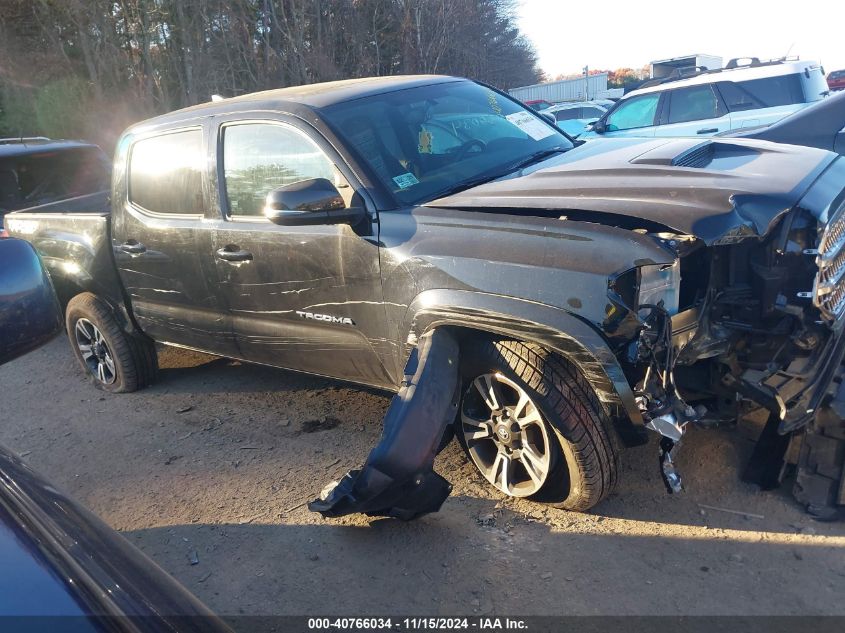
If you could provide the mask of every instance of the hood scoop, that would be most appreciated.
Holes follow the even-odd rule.
[[[712,162],[715,151],[715,143],[704,143],[689,150],[679,155],[672,160],[671,165],[677,167],[702,168],[706,167]]]
[[[761,149],[722,141],[699,141],[695,139],[682,138],[670,141],[640,155],[631,160],[630,164],[670,167],[679,167],[703,169],[707,168],[716,169],[732,169],[760,155]]]

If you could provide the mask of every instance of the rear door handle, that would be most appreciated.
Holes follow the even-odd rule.
[[[251,261],[253,258],[253,254],[248,251],[240,249],[238,246],[229,245],[216,251],[216,256],[220,259],[231,262],[240,262]]]
[[[706,129],[701,129],[697,131],[697,134],[707,134],[716,133],[720,130],[717,128],[704,128]]]
[[[147,250],[145,245],[141,243],[136,240],[128,240],[120,246],[121,250],[126,253],[135,255],[144,253]]]

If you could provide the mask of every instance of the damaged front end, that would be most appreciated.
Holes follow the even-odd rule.
[[[440,328],[422,337],[407,364],[401,388],[392,400],[385,417],[381,441],[371,452],[362,468],[348,472],[339,482],[334,482],[325,488],[319,498],[309,504],[309,509],[326,517],[337,517],[353,513],[362,513],[372,516],[385,516],[408,520],[439,510],[452,488],[451,484],[433,470],[433,463],[448,427],[454,420],[457,412],[460,387],[458,368],[459,345],[449,330]]]
[[[617,343],[617,354],[635,391],[645,427],[661,435],[659,465],[668,491],[679,492],[683,485],[673,458],[689,424],[710,427],[733,423],[756,408],[768,411],[768,419],[743,477],[766,488],[777,487],[783,474],[783,463],[792,436],[812,422],[836,377],[842,373],[845,338],[841,335],[845,310],[845,192],[822,212],[798,205],[783,216],[779,224],[767,236],[727,240],[706,245],[694,237],[656,232],[651,236],[677,253],[673,266],[639,266],[610,281],[609,294],[622,315],[605,324]]]

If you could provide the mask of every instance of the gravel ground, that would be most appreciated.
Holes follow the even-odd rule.
[[[441,512],[410,523],[355,516],[327,521],[303,507],[325,484],[362,463],[379,434],[389,395],[321,379],[172,349],[161,351],[162,377],[154,387],[136,394],[112,395],[97,391],[77,369],[66,342],[62,339],[0,368],[0,392],[3,396],[0,442],[18,453],[54,483],[77,498],[145,552],[220,615],[414,614],[418,615],[845,614],[845,525],[812,522],[783,490],[767,494],[739,481],[738,471],[753,446],[740,430],[690,431],[678,461],[688,491],[672,497],[665,495],[657,470],[656,443],[625,452],[621,482],[615,493],[590,514],[572,513],[501,497],[474,472],[455,441],[439,456],[436,469],[456,485]],[[763,515],[761,519],[702,509],[699,503]]]

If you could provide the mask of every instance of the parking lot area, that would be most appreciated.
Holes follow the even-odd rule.
[[[325,484],[361,464],[378,437],[390,395],[307,376],[171,349],[161,352],[162,377],[152,389],[115,396],[95,390],[76,367],[65,340],[61,339],[0,369],[4,414],[0,423],[0,442],[24,456],[25,460],[108,522],[221,615],[320,614],[818,614],[845,613],[845,572],[845,525],[812,522],[784,490],[766,494],[739,482],[738,470],[753,445],[740,430],[692,431],[686,439],[679,463],[688,489],[680,496],[666,496],[658,474],[656,444],[627,451],[618,490],[590,514],[577,514],[499,496],[474,472],[455,441],[441,454],[435,468],[456,486],[441,512],[410,523],[357,516],[325,521],[304,506]],[[699,504],[747,513],[743,515],[704,508]]]

